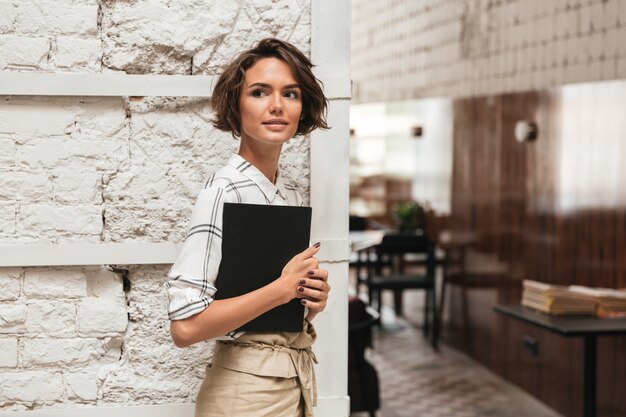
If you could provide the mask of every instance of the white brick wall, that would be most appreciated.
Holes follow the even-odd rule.
[[[352,4],[352,72],[354,83],[353,99],[357,102],[389,101],[442,95],[455,97],[520,91],[570,83],[626,78],[623,61],[626,56],[626,2],[622,0],[567,0],[559,1],[531,0],[482,1],[470,0],[405,0],[385,3],[354,0]]]
[[[14,338],[0,338],[0,368],[13,368],[17,367],[17,355],[18,349],[17,338],[13,337]]]
[[[18,304],[4,304],[0,304],[0,334],[4,334],[25,333],[25,325],[27,314],[27,306]]]
[[[76,306],[74,302],[70,301],[29,300],[27,306],[26,333],[31,336],[37,336],[72,337],[76,336]]]
[[[24,281],[24,295],[29,299],[80,298],[86,296],[86,274],[82,271],[51,270],[40,268],[26,270]]]
[[[60,372],[40,371],[21,371],[3,372],[3,377],[0,381],[0,403],[7,405],[16,404],[33,404],[51,402],[58,402],[62,400],[64,390],[63,377]]]
[[[83,337],[92,336],[113,335],[125,332],[128,324],[128,317],[124,313],[126,308],[125,303],[99,298],[85,298],[78,306],[78,326],[77,328],[79,336]]]
[[[67,385],[67,391],[68,399],[82,401],[93,401],[98,399],[98,387],[96,378],[94,376],[87,373],[68,373],[64,375]]]
[[[84,39],[75,37],[61,36],[56,38],[56,54],[55,59],[56,65],[60,68],[77,69],[96,70],[100,69],[101,59],[100,47],[101,41],[98,39]]]
[[[50,45],[48,38],[7,35],[0,35],[0,69],[10,68],[11,69],[36,69],[44,67],[47,61]]]
[[[193,401],[210,355],[211,343],[203,343],[187,349],[176,349],[171,342],[165,306],[167,300],[162,288],[168,266],[142,266],[129,269],[131,291],[124,294],[122,277],[102,267],[52,269],[48,268],[0,268],[0,284],[3,290],[0,300],[0,410],[28,407],[38,408],[57,403],[105,404],[181,402]]]
[[[14,27],[16,31],[26,34],[39,34],[37,35],[62,34],[93,35],[97,34],[97,21],[98,5],[96,0],[92,1],[88,5],[74,4],[68,1],[51,1],[40,0],[36,1],[25,1],[15,2],[16,7]]]
[[[94,97],[5,97],[0,98],[0,244],[79,242],[181,241],[196,195],[210,172],[222,165],[239,143],[210,126],[211,113],[207,99],[188,98]],[[129,291],[124,293],[122,277],[101,267],[30,268],[0,269],[0,410],[20,410],[78,404],[100,405],[193,402],[212,349],[212,343],[202,343],[187,349],[176,349],[170,339],[163,286],[169,266],[129,266]],[[279,36],[310,52],[310,6],[308,0],[185,1],[151,0],[142,2],[81,0],[0,0],[0,71],[81,72],[112,72],[168,74],[218,74],[228,60],[263,36]],[[308,139],[297,139],[286,146],[280,168],[308,200],[309,170]]]
[[[21,290],[21,275],[22,271],[18,269],[2,268],[0,271],[0,287],[3,291],[0,291],[0,301],[13,301],[17,300],[20,294]]]

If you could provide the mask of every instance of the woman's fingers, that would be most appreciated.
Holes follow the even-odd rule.
[[[315,310],[319,312],[323,311],[326,306],[326,300],[320,300],[302,299],[302,304],[303,304],[311,310]]]
[[[319,280],[326,281],[328,278],[328,271],[323,269],[315,268],[310,268],[307,272],[307,278],[311,278]]]
[[[296,256],[296,257],[300,257],[302,260],[306,260],[313,257],[313,256],[319,252],[321,245],[319,242],[317,242],[306,249],[297,255]]]
[[[310,278],[301,279],[297,288],[299,298],[305,298],[313,302],[326,301],[328,297],[331,288],[327,281],[328,273],[324,270],[318,270],[313,272],[315,272],[317,276],[314,275]]]

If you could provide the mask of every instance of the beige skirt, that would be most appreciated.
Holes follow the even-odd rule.
[[[196,400],[195,417],[311,417],[316,400],[316,389],[313,365],[315,358],[311,348],[316,336],[313,326],[305,321],[303,333],[258,334],[246,333],[234,342],[217,342],[212,362],[208,367]]]

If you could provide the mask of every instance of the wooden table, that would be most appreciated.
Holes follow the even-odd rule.
[[[598,336],[621,335],[626,335],[626,319],[606,319],[588,315],[549,315],[530,308],[519,305],[511,305],[507,306],[495,306],[494,310],[499,313],[526,323],[566,337],[582,337],[584,342],[583,357],[583,417],[596,417],[596,392],[597,388],[596,351],[596,340]]]
[[[385,232],[384,230],[368,230],[366,231],[350,231],[349,236],[351,244],[351,252],[356,258],[353,264],[356,273],[357,283],[356,281],[357,292],[360,283],[365,282],[361,273],[363,268],[367,268],[370,261],[369,251],[381,243]]]
[[[351,243],[351,248],[352,252],[357,253],[375,246],[379,244],[382,240],[385,233],[385,230],[369,230],[365,231],[350,231],[349,236]]]

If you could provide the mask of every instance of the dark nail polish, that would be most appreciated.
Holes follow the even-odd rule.
[[[302,287],[298,287],[298,291],[300,292],[304,292],[304,288]]]
[[[318,242],[313,245],[313,246],[317,248],[318,248],[322,245],[320,244],[322,243]]]
[[[307,301],[304,299],[302,299],[301,302],[301,304],[306,305]]]
[[[314,273],[314,271],[312,270],[310,270],[308,271],[307,272],[308,275],[313,275]]]
[[[303,285],[307,282],[303,279],[301,279],[299,282],[300,285]]]

